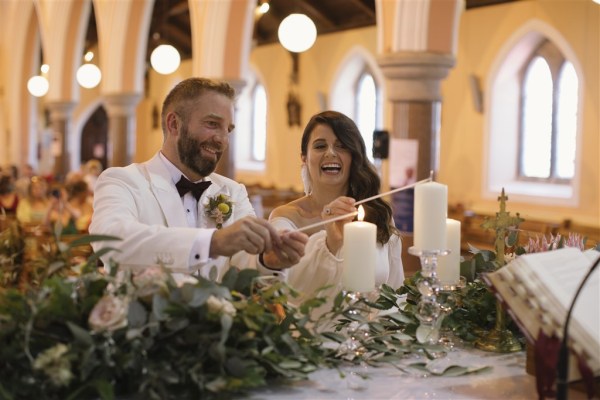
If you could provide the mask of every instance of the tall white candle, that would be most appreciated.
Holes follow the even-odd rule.
[[[446,248],[446,228],[447,206],[447,186],[436,182],[427,182],[415,186],[414,207],[414,246],[418,251],[431,250],[442,250]]]
[[[364,211],[360,205],[358,217],[359,221],[348,223],[344,225],[344,237],[342,253],[344,261],[343,266],[342,284],[344,289],[349,291],[366,292],[374,290],[375,284],[376,240],[377,229],[375,224],[363,221]]]
[[[461,240],[461,222],[453,219],[446,219],[446,249],[451,250],[448,255],[439,257],[438,260],[437,276],[442,283],[449,284],[459,283],[460,274],[460,262]]]

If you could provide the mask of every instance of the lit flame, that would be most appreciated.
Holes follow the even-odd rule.
[[[358,214],[357,218],[359,221],[363,221],[364,219],[365,213],[364,209],[362,205],[360,205],[358,209]]]

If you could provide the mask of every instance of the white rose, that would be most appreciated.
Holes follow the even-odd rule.
[[[93,332],[97,333],[106,331],[110,332],[127,326],[128,308],[128,302],[120,298],[110,295],[106,295],[97,302],[89,316],[88,322]]]

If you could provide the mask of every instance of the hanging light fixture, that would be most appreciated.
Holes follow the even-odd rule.
[[[265,14],[269,11],[270,7],[269,0],[260,0],[259,3],[255,9],[255,17],[259,17]]]
[[[90,89],[96,87],[100,83],[101,79],[101,72],[99,68],[94,64],[90,62],[94,56],[94,52],[88,51],[84,57],[85,63],[79,67],[76,74],[77,80],[80,85],[85,88]]]
[[[286,17],[281,23],[278,29],[278,38],[283,47],[292,52],[299,53],[303,52],[311,48],[316,40],[317,32],[314,22],[307,16],[305,14],[293,13]]]
[[[181,60],[180,55],[176,48],[170,45],[165,44],[161,44],[155,48],[151,54],[150,61],[153,68],[157,72],[161,74],[167,75],[172,73],[178,69]]]
[[[153,69],[160,74],[167,75],[176,71],[179,67],[181,60],[178,50],[172,45],[165,43],[167,40],[161,40],[161,35],[156,31],[153,35],[153,40],[159,43],[157,47],[152,52],[150,58],[150,63]],[[169,8],[169,1],[167,0],[162,2],[163,9],[161,13],[162,17],[160,24],[160,30],[164,33],[165,30],[166,20],[169,14],[168,12]]]
[[[36,97],[41,97],[47,94],[49,87],[49,83],[45,75],[46,75],[49,70],[49,66],[47,64],[43,64],[40,69],[42,74],[31,77],[28,81],[27,86],[29,93]]]

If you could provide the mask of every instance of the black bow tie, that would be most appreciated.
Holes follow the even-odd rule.
[[[186,193],[191,192],[196,199],[198,201],[204,191],[211,185],[212,181],[204,181],[196,183],[192,183],[186,178],[182,175],[180,180],[176,183],[176,187],[178,191],[179,195],[183,197]]]

